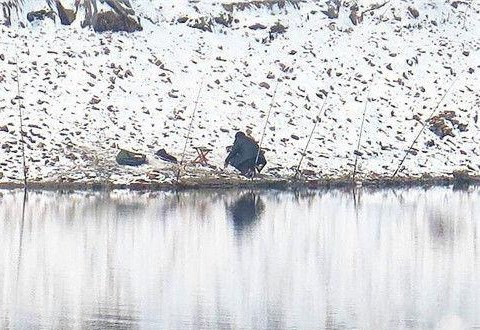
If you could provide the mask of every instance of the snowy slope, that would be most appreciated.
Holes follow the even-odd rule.
[[[220,168],[236,131],[251,128],[256,139],[260,140],[278,79],[277,91],[262,145],[267,151],[266,176],[287,178],[292,176],[322,103],[323,89],[329,96],[301,168],[311,177],[338,178],[351,174],[366,100],[369,95],[360,147],[359,179],[392,175],[404,154],[437,104],[449,89],[437,112],[454,111],[457,122],[446,121],[454,136],[439,137],[426,127],[415,145],[416,155],[409,155],[399,176],[444,175],[461,169],[480,175],[478,124],[480,62],[480,4],[454,6],[442,1],[419,2],[391,1],[355,27],[350,21],[348,8],[341,8],[339,19],[329,19],[321,11],[326,9],[324,2],[310,1],[280,8],[276,5],[229,11],[221,3],[206,1],[145,1],[132,2],[145,30],[134,34],[97,34],[77,26],[65,27],[46,22],[23,28],[1,28],[0,69],[0,113],[1,140],[0,163],[4,182],[17,182],[22,179],[18,108],[16,104],[16,49],[20,71],[20,83],[27,145],[26,156],[30,181],[84,181],[107,180],[117,183],[173,180],[173,167],[156,159],[152,154],[161,147],[180,158],[197,94],[203,83],[186,158],[191,161],[195,156],[192,146],[207,146],[215,149],[211,153],[212,164]],[[139,168],[120,167],[114,162],[118,147],[140,151],[148,155],[150,163]],[[189,27],[202,17],[213,18],[232,16],[231,25],[213,24],[212,33]],[[223,175],[221,171],[188,166],[184,175]],[[269,38],[269,28],[278,22],[287,28],[285,33]],[[420,16],[414,19],[409,12],[408,6],[417,8]],[[263,24],[267,29],[251,30],[250,25]],[[185,23],[177,22],[182,16],[188,19]],[[226,175],[234,175],[234,171],[227,169]]]

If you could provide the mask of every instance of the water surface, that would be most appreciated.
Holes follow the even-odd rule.
[[[0,328],[122,328],[169,329],[230,328],[237,329],[286,328],[309,329],[351,328],[376,329],[409,328],[480,328],[480,274],[479,239],[480,189],[455,191],[449,188],[418,189],[349,191],[212,191],[137,193],[118,191],[107,193],[76,193],[32,192],[28,195],[22,220],[23,193],[16,191],[3,191],[0,198]]]

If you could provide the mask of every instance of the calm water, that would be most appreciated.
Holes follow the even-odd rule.
[[[0,328],[127,328],[188,329],[211,328],[256,329],[295,328],[302,329],[347,328],[376,329],[419,328],[459,329],[480,327],[480,190],[456,191],[446,188],[400,190],[358,191],[355,196],[349,191],[312,191],[299,193],[271,191],[225,191],[137,193],[122,192],[102,193],[29,193],[22,221],[22,192],[2,192],[0,196]]]

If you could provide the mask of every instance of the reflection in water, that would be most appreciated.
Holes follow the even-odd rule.
[[[230,206],[230,210],[233,222],[234,229],[239,233],[253,225],[255,221],[260,219],[262,213],[263,213],[265,205],[259,196],[252,192],[247,192],[242,195]]]
[[[227,328],[361,328],[376,329],[399,328],[464,328],[480,326],[480,258],[478,252],[479,232],[480,190],[455,191],[445,188],[428,189],[344,191],[340,190],[283,192],[279,191],[209,191],[142,193],[116,191],[109,193],[72,193],[30,192],[25,202],[25,213],[22,221],[23,192],[3,191],[0,198],[0,328],[166,328],[170,329]]]
[[[23,191],[22,208],[20,221],[19,240],[18,246],[19,246],[18,250],[17,269],[17,279],[19,278],[19,274],[21,265],[22,249],[23,238],[25,217],[26,205],[28,194],[27,195],[27,191],[26,187]],[[17,284],[18,286],[18,282],[17,280]]]
[[[428,215],[428,220],[431,233],[432,240],[433,240],[440,244],[447,244],[455,242],[455,231],[458,230],[458,225],[456,226],[454,221],[447,216],[447,215],[440,212],[433,212]]]

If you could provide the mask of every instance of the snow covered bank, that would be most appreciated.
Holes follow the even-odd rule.
[[[471,175],[480,175],[479,122],[480,82],[480,4],[473,2],[456,4],[440,1],[422,3],[393,1],[363,18],[363,22],[355,26],[349,18],[350,8],[341,7],[338,19],[330,19],[322,12],[328,5],[320,2],[288,2],[281,8],[277,5],[228,10],[219,2],[151,1],[132,2],[145,30],[132,34],[97,34],[77,26],[63,27],[47,21],[23,28],[2,28],[0,46],[0,161],[3,184],[20,183],[23,179],[17,101],[22,105],[29,182],[109,182],[116,184],[174,182],[176,168],[155,158],[154,153],[161,147],[180,159],[196,96],[203,80],[203,85],[186,157],[190,161],[196,157],[193,146],[211,147],[210,162],[216,169],[190,165],[182,172],[185,180],[238,177],[232,169],[221,171],[227,146],[231,145],[236,131],[251,128],[255,139],[260,140],[273,94],[279,80],[274,104],[262,144],[269,162],[264,173],[266,180],[284,180],[293,176],[316,117],[320,119],[302,165],[305,177],[314,180],[346,178],[352,173],[363,114],[366,106],[364,128],[360,143],[357,179],[362,180],[391,176],[426,121],[440,101],[439,108],[418,139],[398,177],[447,176],[456,171],[468,170]],[[146,153],[150,164],[138,168],[120,167],[114,161],[119,147]],[[193,27],[203,18],[213,18],[212,33]],[[20,98],[17,97],[16,62],[20,70]],[[284,33],[272,33],[272,27],[282,25]],[[222,26],[215,17],[232,19]],[[408,7],[417,9],[419,16],[415,19]],[[328,97],[325,109],[319,113],[326,93]]]

